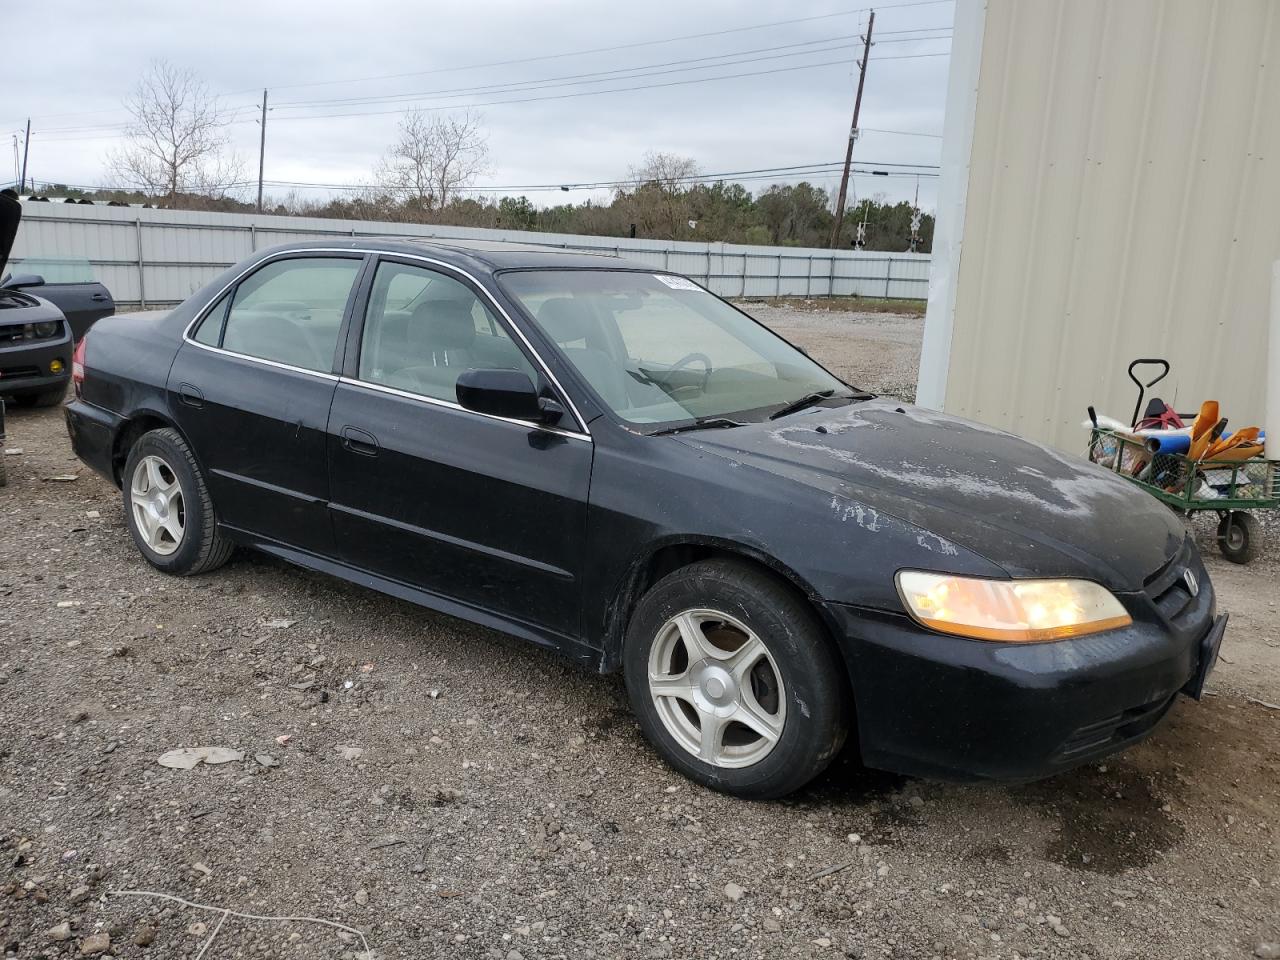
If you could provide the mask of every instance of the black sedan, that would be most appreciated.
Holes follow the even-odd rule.
[[[1110,473],[993,429],[873,396],[845,384],[768,329],[687,279],[620,260],[502,245],[451,246],[372,240],[273,248],[233,268],[166,316],[118,316],[100,322],[79,346],[67,423],[77,455],[121,486],[128,525],[142,555],[159,570],[184,576],[214,570],[239,544],[546,645],[602,672],[621,668],[642,729],[668,762],[700,783],[751,798],[780,797],[819,774],[852,732],[866,764],[913,774],[966,779],[1039,778],[1129,745],[1149,732],[1181,692],[1198,696],[1225,629],[1205,568],[1177,516]]]

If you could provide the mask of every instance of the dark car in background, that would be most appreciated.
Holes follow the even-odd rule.
[[[548,646],[600,671],[621,669],[642,730],[670,764],[698,782],[746,797],[779,797],[818,775],[852,732],[866,764],[916,775],[1013,780],[1043,777],[1127,746],[1148,734],[1180,694],[1199,696],[1225,630],[1206,570],[1178,517],[1112,473],[996,430],[865,393],[843,382],[749,316],[684,277],[623,260],[504,245],[371,240],[278,246],[235,266],[165,317],[119,316],[103,320],[80,342],[67,424],[77,456],[121,487],[127,527],[144,558],[161,571],[184,576],[216,569],[239,544]]]
[[[114,312],[114,301],[104,286],[90,279],[85,261],[75,261],[85,268],[68,275],[62,283],[29,270],[38,269],[40,264],[25,260],[23,273],[15,275],[5,273],[21,215],[21,205],[12,190],[0,193],[0,396],[22,404],[49,406],[62,401],[71,375],[71,361],[74,344],[97,320]],[[70,261],[45,262],[65,272]]]

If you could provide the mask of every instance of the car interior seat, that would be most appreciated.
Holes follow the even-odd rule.
[[[601,347],[605,342],[599,323],[585,302],[569,297],[557,297],[546,300],[538,310],[536,318],[539,325],[607,403],[614,409],[626,409],[630,404],[627,380],[620,363]]]

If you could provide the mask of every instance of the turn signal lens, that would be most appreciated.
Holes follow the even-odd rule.
[[[1006,642],[1040,642],[1083,636],[1128,625],[1133,621],[1115,596],[1098,584],[1083,580],[987,580],[920,571],[900,571],[896,578],[900,594],[909,612],[920,624],[937,631],[973,639]]]

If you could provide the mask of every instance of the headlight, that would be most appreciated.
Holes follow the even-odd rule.
[[[32,324],[32,331],[35,338],[47,338],[55,336],[59,329],[59,322],[55,320],[50,321],[45,321]]]
[[[1115,596],[1098,584],[1082,580],[990,580],[919,571],[900,571],[896,578],[900,595],[914,619],[930,629],[973,639],[1008,642],[1035,642],[1079,637],[1131,624],[1132,620]]]

